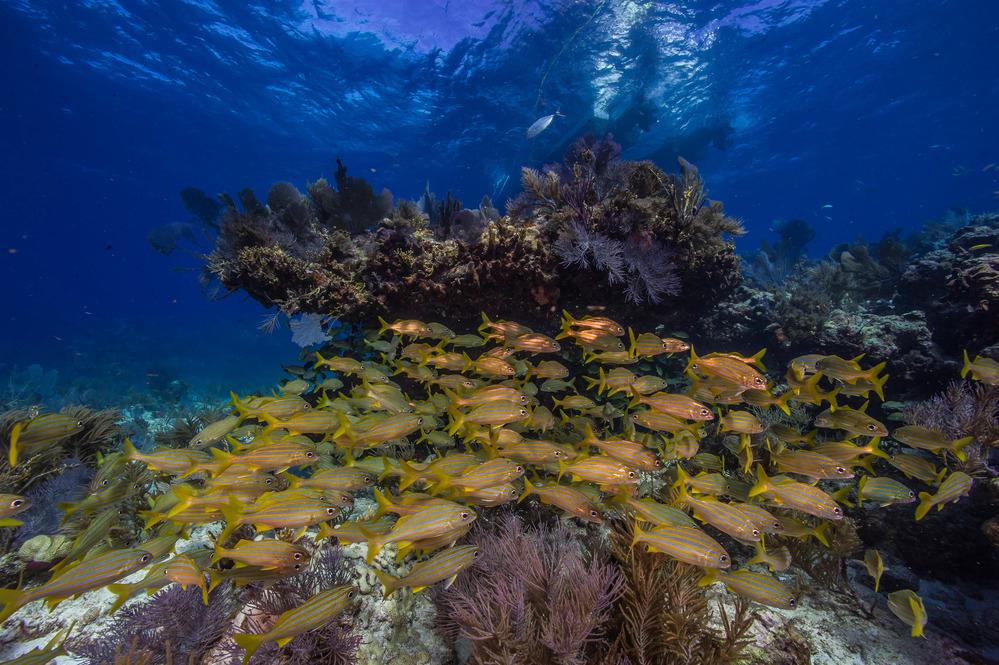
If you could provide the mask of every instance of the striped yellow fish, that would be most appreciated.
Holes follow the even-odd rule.
[[[911,450],[902,450],[891,455],[887,462],[903,473],[906,477],[917,479],[929,484],[936,484],[939,472],[937,468],[932,461]]]
[[[453,435],[459,431],[466,423],[471,423],[495,427],[524,420],[528,417],[528,409],[518,402],[504,401],[494,401],[477,406],[467,413],[459,411],[453,406],[448,409],[450,420],[447,430],[448,434]]]
[[[443,580],[447,580],[444,588],[449,588],[456,577],[473,563],[478,553],[478,547],[474,545],[464,545],[447,549],[435,555],[428,560],[415,564],[405,577],[397,578],[377,569],[374,572],[384,587],[384,597],[388,598],[396,589],[403,587],[411,588],[415,593]]]
[[[822,454],[811,450],[785,450],[771,458],[779,471],[801,475],[818,480],[827,479],[846,480],[855,476],[849,468]]]
[[[771,575],[745,569],[741,569],[730,572],[709,569],[698,583],[703,586],[719,581],[723,583],[729,590],[738,595],[755,602],[781,609],[794,609],[797,603],[796,598],[790,590],[776,578]]]
[[[409,320],[401,319],[390,323],[378,316],[380,327],[378,331],[379,336],[383,335],[386,331],[393,331],[401,336],[416,337],[433,337],[433,330],[428,324],[418,320]]]
[[[613,336],[622,336],[626,333],[623,326],[610,318],[594,316],[586,316],[576,319],[567,311],[563,309],[562,316],[562,328],[576,328],[580,329],[587,328],[599,330],[607,333]]]
[[[927,613],[922,599],[912,590],[906,589],[888,594],[888,607],[898,618],[911,627],[911,637],[925,637],[924,630],[927,620]]]
[[[524,472],[524,467],[509,459],[503,457],[499,457],[465,468],[460,475],[454,476],[448,475],[438,468],[434,472],[436,481],[431,488],[434,494],[453,489],[460,494],[508,483],[521,477]]]
[[[649,550],[666,554],[684,563],[707,568],[728,568],[731,564],[731,559],[722,546],[700,529],[683,526],[662,526],[648,532],[644,531],[636,524],[634,528],[632,547],[641,543],[645,544]]]
[[[229,434],[239,425],[240,419],[238,415],[232,415],[209,424],[192,437],[188,443],[188,447],[204,447],[210,445],[219,441]]]
[[[263,570],[284,569],[298,569],[307,565],[310,558],[308,551],[301,547],[289,542],[273,539],[241,540],[232,548],[227,548],[216,546],[211,562],[213,563],[225,557],[241,564],[258,567]]]
[[[532,494],[536,495],[541,502],[545,504],[556,506],[568,515],[577,517],[586,521],[599,524],[603,522],[601,511],[589,496],[574,487],[555,483],[532,483],[528,478],[524,478],[525,488],[518,501],[522,501]]]
[[[51,572],[56,574],[80,560],[94,548],[108,537],[113,525],[117,522],[120,515],[120,509],[116,507],[110,507],[97,514],[74,539],[70,548],[60,563],[52,567]]]
[[[613,497],[612,501],[623,505],[634,511],[637,520],[645,521],[657,526],[684,526],[698,529],[696,522],[684,512],[672,506],[660,503],[651,499],[640,499],[623,492]]]
[[[277,528],[294,528],[296,532],[293,539],[298,540],[308,527],[331,519],[338,514],[340,509],[323,501],[312,499],[302,499],[290,501],[272,501],[262,505],[242,506],[232,499],[229,504],[219,508],[227,525],[215,542],[223,543],[235,529],[244,524],[252,524],[259,532]]]
[[[687,371],[709,377],[716,377],[741,387],[748,389],[765,390],[767,387],[765,378],[757,371],[749,365],[733,358],[725,357],[699,358],[692,346],[690,352],[690,360],[687,366]]]
[[[274,641],[281,648],[300,634],[321,628],[345,611],[357,593],[351,585],[342,585],[320,592],[311,597],[301,605],[285,612],[280,615],[270,630],[262,634],[236,633],[233,639],[245,652],[241,665],[246,665],[263,642]]]
[[[36,454],[46,447],[53,445],[83,430],[83,422],[75,417],[58,413],[37,415],[33,418],[16,422],[11,430],[8,459],[11,467],[15,467],[21,450],[28,456]]]
[[[685,395],[665,393],[660,392],[648,396],[636,395],[629,404],[629,408],[642,404],[648,405],[652,409],[682,419],[700,421],[710,421],[714,419],[714,414],[707,406]]]
[[[624,485],[637,485],[639,479],[637,472],[616,459],[604,455],[581,457],[569,464],[559,460],[559,480],[566,471],[571,475],[573,480],[586,480],[602,487],[614,487]]]
[[[152,560],[152,556],[146,551],[135,549],[118,549],[87,559],[55,576],[45,583],[29,590],[11,589],[0,590],[0,601],[3,605],[3,609],[0,613],[0,622],[4,621],[21,607],[30,602],[44,598],[50,610],[64,600],[94,589],[106,586],[144,567]]]
[[[942,432],[927,427],[908,425],[893,430],[892,437],[899,441],[912,447],[937,453],[949,452],[962,461],[966,460],[965,447],[974,441],[974,437],[970,436],[952,440],[947,439]]]
[[[866,500],[873,501],[883,507],[895,504],[911,503],[916,500],[915,492],[893,478],[883,477],[873,477],[865,475],[861,477],[858,486],[858,496],[861,501]]]
[[[830,410],[823,411],[816,416],[814,422],[815,426],[827,429],[842,429],[853,435],[862,436],[879,437],[888,436],[888,431],[884,424],[863,412],[866,405],[859,410],[855,410],[845,407],[840,407],[834,411]]]
[[[564,378],[569,376],[569,369],[560,362],[552,360],[546,360],[539,363],[528,370],[527,375],[529,377],[533,376],[541,379]]]
[[[487,338],[504,340],[514,338],[527,333],[532,332],[530,328],[522,324],[510,321],[492,321],[485,313],[481,313],[483,323],[477,328],[480,334],[489,331]]]
[[[773,499],[784,506],[813,516],[825,519],[838,520],[843,518],[843,511],[833,498],[817,487],[798,482],[785,477],[779,477],[769,478],[761,465],[757,465],[757,482],[749,492],[750,498],[762,494]]]
[[[874,591],[877,593],[879,589],[880,580],[884,570],[883,562],[879,551],[875,549],[866,549],[863,561],[868,574],[874,579]]]
[[[955,471],[946,477],[939,486],[936,493],[932,495],[926,492],[920,492],[918,496],[919,502],[915,514],[915,518],[918,522],[927,514],[932,507],[936,506],[938,510],[942,510],[943,506],[948,503],[955,502],[970,492],[973,484],[973,479],[963,472]]]
[[[762,541],[754,543],[755,555],[747,561],[747,565],[760,564],[767,565],[772,572],[783,572],[789,569],[792,562],[792,556],[787,546],[780,546],[767,550]]]
[[[541,333],[529,332],[518,336],[507,342],[510,347],[518,351],[524,351],[532,353],[555,353],[561,350],[561,345],[553,339]]]
[[[432,504],[414,513],[401,517],[390,532],[386,534],[376,534],[367,532],[362,527],[361,531],[367,540],[368,547],[367,560],[369,565],[385,545],[391,543],[405,544],[442,536],[467,526],[476,519],[476,513],[470,508],[449,502]]]
[[[999,362],[991,358],[981,356],[977,356],[973,361],[969,359],[967,351],[965,349],[963,358],[964,362],[960,375],[963,379],[970,373],[973,379],[989,385],[999,385]]]
[[[198,587],[202,593],[203,604],[208,604],[208,591],[205,573],[191,557],[184,555],[177,555],[163,568],[164,576],[172,582],[180,585],[182,589],[192,586]]]

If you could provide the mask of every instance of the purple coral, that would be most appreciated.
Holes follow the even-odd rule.
[[[449,590],[437,590],[435,598],[442,632],[453,639],[460,636],[471,641],[471,663],[509,663],[546,662],[573,665],[590,662],[588,650],[600,641],[612,606],[622,592],[624,582],[615,566],[597,557],[584,555],[586,549],[564,525],[525,528],[520,519],[509,514],[502,517],[495,527],[479,529],[472,539],[478,543],[480,554],[474,567],[459,577]]]
[[[968,460],[955,464],[962,470],[973,475],[984,476],[996,476],[998,472],[989,466],[989,452],[999,446],[999,388],[980,383],[973,384],[963,381],[954,381],[941,393],[907,408],[904,413],[906,423],[930,428],[940,431],[950,440],[970,436],[976,439],[964,449]]]

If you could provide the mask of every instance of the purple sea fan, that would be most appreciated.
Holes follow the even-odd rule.
[[[628,272],[626,295],[629,301],[637,305],[646,301],[656,304],[660,303],[664,297],[679,295],[681,284],[673,259],[674,253],[659,242],[644,234],[633,234],[623,245],[623,260]]]
[[[590,231],[581,222],[572,222],[554,243],[554,251],[564,267],[575,267],[581,269],[592,269],[607,273],[609,283],[613,285],[623,282],[625,273],[622,243],[597,232]]]
[[[955,463],[955,468],[976,476],[996,476],[998,472],[989,465],[989,452],[999,446],[999,388],[980,383],[971,384],[965,381],[954,381],[941,393],[908,407],[904,413],[905,423],[938,430],[951,440],[970,436],[976,439],[964,449],[967,461]]]
[[[471,663],[554,663],[562,665],[580,665],[591,660],[593,646],[601,640],[610,609],[623,590],[622,578],[614,565],[594,556],[587,556],[586,550],[565,526],[525,528],[520,519],[513,515],[504,515],[493,528],[480,528],[473,536],[480,553],[473,568],[460,575],[449,590],[438,589],[435,596],[441,632],[453,639],[461,636],[471,642]]]

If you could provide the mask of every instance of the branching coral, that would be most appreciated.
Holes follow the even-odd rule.
[[[737,599],[734,615],[730,617],[723,607],[719,607],[722,626],[720,631],[710,627],[710,608],[704,589],[697,584],[702,574],[698,568],[684,564],[664,555],[648,552],[643,547],[631,547],[631,525],[617,523],[612,536],[612,552],[625,577],[623,596],[617,606],[620,633],[613,645],[611,662],[619,662],[623,658],[634,665],[722,665],[738,662],[749,644],[748,634],[755,617],[747,601]]]
[[[945,391],[924,401],[910,405],[903,414],[907,424],[924,426],[941,431],[950,440],[971,436],[975,440],[963,449],[968,459],[951,461],[954,468],[979,477],[998,475],[989,465],[990,450],[999,447],[999,388],[981,383],[970,384],[964,381],[956,381],[951,383]]]
[[[453,639],[460,636],[471,642],[471,663],[544,664],[581,665],[591,660],[603,638],[612,605],[621,593],[623,582],[615,567],[596,556],[587,556],[583,547],[565,526],[526,528],[517,516],[507,515],[500,519],[496,527],[480,529],[473,538],[479,545],[480,554],[473,568],[458,578],[450,589],[437,591],[435,598],[442,632]]]
[[[143,658],[140,662],[158,664],[169,663],[168,656],[176,663],[201,663],[231,629],[233,617],[238,609],[238,602],[230,585],[222,585],[210,592],[207,605],[203,603],[201,591],[193,586],[183,591],[179,585],[172,585],[159,592],[148,602],[128,606],[115,613],[106,627],[93,637],[72,639],[65,645],[69,652],[95,665],[114,662],[125,653],[132,653],[134,658]]]

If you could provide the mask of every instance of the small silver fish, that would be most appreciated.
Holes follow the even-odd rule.
[[[536,120],[526,131],[526,138],[531,139],[546,130],[552,122],[556,116],[566,117],[557,110],[555,113],[544,116]]]

